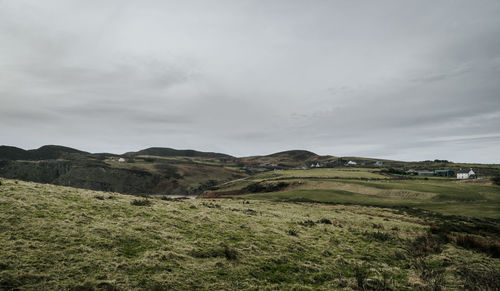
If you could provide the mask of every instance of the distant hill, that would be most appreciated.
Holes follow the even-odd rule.
[[[272,154],[268,155],[267,157],[279,158],[288,159],[299,161],[302,161],[307,160],[312,158],[316,158],[319,156],[318,155],[312,152],[304,150],[288,150],[290,151],[285,151]]]
[[[29,153],[25,150],[20,148],[9,146],[2,145],[1,147],[0,145],[0,160],[23,160],[28,159]]]
[[[30,181],[105,191],[112,191],[131,194],[155,194],[196,195],[217,184],[244,177],[248,175],[245,171],[222,167],[235,159],[229,155],[189,150],[178,150],[166,148],[151,148],[136,152],[127,153],[126,162],[119,161],[120,155],[101,153],[94,154],[63,146],[47,145],[33,150],[25,150],[17,147],[5,146],[0,146],[0,177],[19,179]],[[151,158],[141,157],[141,155],[154,156]],[[173,160],[162,158],[173,156]]]
[[[335,157],[329,156],[321,156],[309,151],[305,150],[288,150],[290,151],[285,151],[263,156],[253,156],[240,158],[238,159],[240,163],[251,167],[260,166],[264,166],[270,168],[283,168],[302,167],[310,165],[312,163],[325,163],[336,159]]]
[[[191,157],[216,158],[234,158],[234,157],[226,154],[210,152],[204,152],[193,150],[178,150],[170,148],[155,147],[151,147],[146,149],[135,152],[128,152],[124,155],[132,156],[145,155],[157,156],[170,157],[178,156]]]
[[[37,149],[27,150],[15,147],[9,146],[0,146],[0,160],[42,160],[57,159],[72,154],[88,154],[90,153],[67,147],[55,145],[46,145]]]
[[[358,164],[354,167],[392,170],[391,173],[400,173],[409,169],[416,170],[433,170],[446,169],[457,171],[463,168],[472,168],[481,177],[500,175],[500,165],[459,164],[441,160],[417,162],[392,161],[358,157],[338,157],[327,155],[321,155],[305,150],[289,150],[262,156],[254,156],[237,158],[227,154],[192,150],[181,150],[159,147],[153,147],[120,155],[105,153],[90,153],[76,149],[57,145],[46,145],[37,149],[25,150],[17,147],[0,145],[0,177],[105,191],[112,191],[131,194],[149,194],[196,195],[208,190],[215,191],[222,184],[233,180],[244,179],[250,176],[273,170],[302,170],[314,168],[344,168],[346,163],[351,160]],[[376,166],[375,161],[384,161]]]

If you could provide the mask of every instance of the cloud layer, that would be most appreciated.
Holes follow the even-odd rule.
[[[308,149],[322,154],[367,156],[408,160],[443,159],[500,163],[500,1],[438,1],[291,1],[287,0],[259,1],[44,1],[0,0],[0,143],[32,148],[45,144],[61,144],[95,152],[123,152],[153,146],[219,151],[239,156],[261,154],[290,149]]]

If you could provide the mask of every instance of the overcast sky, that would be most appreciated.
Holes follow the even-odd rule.
[[[155,146],[222,152],[239,156],[266,154],[289,149],[305,149],[321,154],[344,156],[350,155],[408,160],[447,159],[459,162],[500,163],[500,1],[401,1],[333,1],[255,0],[201,1],[47,0],[0,0],[0,143],[25,148],[36,148],[45,144],[60,144],[92,152],[120,153]]]

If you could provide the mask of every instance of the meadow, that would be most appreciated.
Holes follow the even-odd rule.
[[[382,290],[445,289],[499,289],[500,271],[499,221],[494,219],[465,219],[436,215],[429,212],[355,205],[332,205],[302,202],[285,202],[239,199],[211,199],[177,200],[140,197],[13,180],[0,179],[0,289],[11,290],[163,290],[167,289],[182,290],[330,290],[335,289],[356,290],[377,289]]]
[[[335,204],[353,204],[369,206],[390,207],[410,207],[428,210],[447,215],[458,215],[476,217],[500,218],[500,187],[491,183],[488,179],[468,180],[462,181],[454,179],[413,177],[407,178],[394,177],[383,173],[378,169],[350,168],[346,169],[325,169],[273,171],[222,184],[218,190],[226,195],[248,199],[279,201],[305,201]],[[256,183],[260,185],[276,185],[281,182],[283,186],[277,191],[243,191]]]

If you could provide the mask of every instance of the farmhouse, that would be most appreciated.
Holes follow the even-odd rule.
[[[374,165],[379,167],[383,166],[383,162],[381,161],[376,161],[374,164]]]
[[[357,163],[353,161],[348,161],[346,164],[346,166],[353,166],[357,165]]]
[[[121,157],[118,159],[118,162],[123,162],[121,163],[125,162],[125,159]]]
[[[471,167],[470,171],[461,171],[457,172],[457,179],[476,179],[477,177],[475,173]]]

